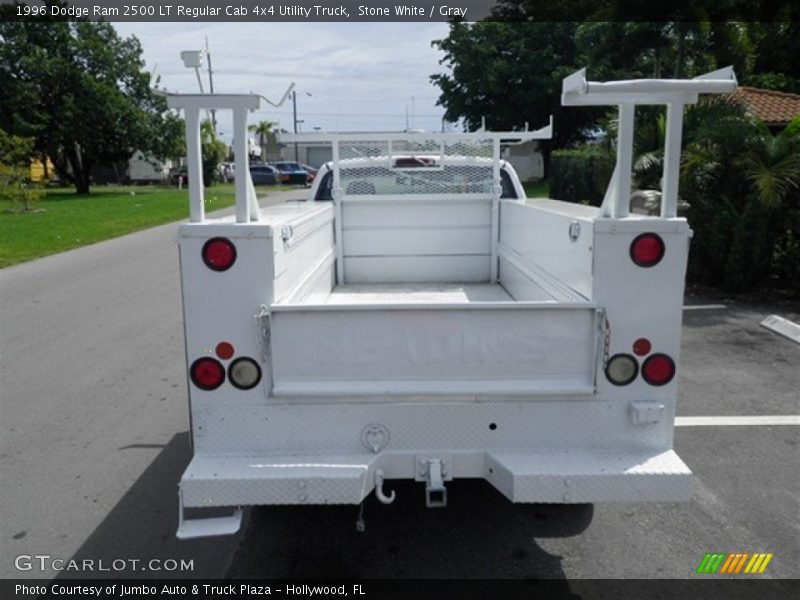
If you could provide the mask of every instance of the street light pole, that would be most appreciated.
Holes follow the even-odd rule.
[[[207,59],[208,74],[209,80],[210,93],[214,94],[213,74],[211,61],[211,57],[208,44],[208,38],[206,35],[205,40],[206,49],[205,51]],[[211,111],[212,123],[213,130],[216,136],[217,130],[217,126],[215,110],[213,108]]]

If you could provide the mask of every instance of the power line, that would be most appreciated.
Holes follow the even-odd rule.
[[[352,118],[387,118],[402,116],[400,113],[358,113],[354,114],[342,113],[317,113],[304,111],[303,116],[335,117]],[[285,113],[255,110],[257,114],[276,116],[290,116]],[[444,113],[438,114],[421,114],[417,113],[413,116],[420,118],[441,118]]]
[[[284,78],[298,80],[296,81],[305,80],[311,82],[318,80],[340,81],[344,80],[355,81],[363,81],[366,77],[362,74],[354,73],[351,75],[340,73],[332,74],[312,73],[308,72],[300,74],[291,71],[283,72],[268,72],[252,71],[230,70],[218,67],[214,72],[220,76],[243,76],[265,78]],[[407,82],[411,77],[398,76],[383,78],[383,81]],[[180,74],[180,72],[174,71],[164,71],[162,75],[171,75]],[[427,81],[428,75],[422,74],[416,78],[422,77]]]

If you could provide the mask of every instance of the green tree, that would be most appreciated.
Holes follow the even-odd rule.
[[[81,21],[65,22],[24,22],[7,20],[0,23],[0,126],[13,133],[34,138],[36,154],[49,156],[61,177],[71,182],[79,193],[89,193],[92,168],[98,164],[127,160],[136,149],[164,158],[176,149],[181,129],[179,119],[166,110],[165,99],[150,92],[148,74],[144,72],[139,41],[135,37],[121,39],[110,24]]]
[[[768,208],[778,208],[792,193],[800,188],[800,134],[797,130],[797,124],[800,124],[800,117],[796,117],[793,123],[777,134],[773,134],[763,122],[755,121],[746,152],[742,155],[741,164],[744,177],[749,181],[758,200]]]
[[[752,22],[745,25],[747,37],[753,48],[753,66],[751,70],[742,73],[740,80],[742,84],[789,92],[800,93],[800,51],[798,41],[800,37],[800,23],[795,19],[786,18],[785,20],[770,22]]]
[[[204,120],[201,124],[200,132],[203,176],[204,186],[209,186],[219,178],[219,165],[226,157],[228,150],[227,145],[217,137],[211,120]]]
[[[581,24],[575,33],[578,52],[598,79],[618,79],[636,77],[689,77],[729,65],[733,66],[741,83],[745,85],[800,93],[800,54],[797,42],[800,37],[800,25],[796,21],[756,22],[735,22],[709,19],[708,15],[699,10],[687,12],[676,10],[670,15],[681,20],[654,22],[628,22],[624,13],[613,15],[614,21],[588,21]]]
[[[581,23],[576,32],[576,43],[579,54],[591,71],[593,79],[619,79],[645,77],[666,78],[680,78],[703,73],[716,67],[716,62],[709,52],[712,36],[712,24],[707,22],[645,22],[608,21]]]
[[[0,128],[0,163],[10,166],[17,167],[29,168],[31,160],[34,155],[34,142],[33,138],[27,138],[13,135],[9,135],[6,131]]]
[[[445,118],[450,121],[462,119],[467,129],[477,129],[484,118],[487,128],[496,130],[519,129],[527,122],[533,127],[542,126],[553,113],[558,124],[555,131],[556,146],[562,146],[581,138],[584,129],[592,124],[594,112],[586,109],[562,108],[560,103],[561,79],[577,69],[574,36],[578,24],[566,22],[532,23],[484,21],[472,24],[457,22],[451,23],[448,37],[432,42],[445,53],[441,62],[451,72],[432,75],[431,80],[442,90],[437,103],[445,108]]]
[[[726,98],[701,103],[686,113],[686,144],[682,166],[682,195],[690,202],[689,221],[695,231],[690,269],[696,278],[737,290],[746,289],[757,283],[775,269],[784,270],[786,265],[800,261],[795,228],[800,212],[800,119],[775,135],[761,122],[748,116],[744,108]]]
[[[267,154],[266,149],[268,142],[268,137],[272,130],[272,128],[275,124],[273,121],[263,120],[259,122],[260,123],[249,125],[248,130],[258,135],[259,144],[262,154],[262,160],[264,160]]]

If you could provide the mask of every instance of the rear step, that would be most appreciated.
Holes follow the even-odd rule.
[[[415,479],[426,482],[426,503],[430,508],[448,504],[444,480],[483,477],[511,501],[518,503],[565,503],[665,501],[688,501],[691,495],[692,472],[673,450],[640,453],[586,448],[577,450],[527,452],[509,451],[451,451],[420,455],[413,451],[382,451],[372,454],[271,457],[243,456],[217,457],[195,455],[181,481],[179,539],[236,533],[241,524],[242,508],[234,505],[337,504],[359,505],[374,489],[379,489],[385,503],[391,503],[395,496],[383,494],[383,479]],[[232,516],[187,520],[183,519],[184,507],[235,506]]]
[[[240,529],[242,518],[242,508],[238,507],[234,508],[233,514],[228,516],[207,518],[186,519],[184,513],[184,507],[182,495],[182,491],[179,491],[179,523],[176,537],[181,540],[234,534]]]

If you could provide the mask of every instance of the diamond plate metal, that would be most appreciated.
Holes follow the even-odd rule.
[[[688,501],[691,495],[691,471],[673,450],[649,456],[640,454],[603,451],[586,452],[502,453],[490,453],[487,457],[487,480],[513,502],[539,502],[572,503],[615,501],[633,502],[648,501]]]
[[[570,503],[609,501],[686,501],[691,496],[691,472],[674,452],[644,453],[600,451],[526,452],[485,452],[476,450],[456,453],[449,459],[446,479],[465,477],[483,477],[513,502],[547,502]],[[379,469],[389,478],[416,478],[419,455],[402,452],[384,452],[378,455],[310,455],[283,457],[246,456],[222,458],[196,455],[180,483],[184,506],[193,507],[293,504],[358,504],[373,490],[375,470]],[[435,453],[427,453],[431,460],[438,460]]]
[[[358,504],[372,489],[372,477],[367,477],[371,465],[375,460],[375,455],[338,457],[332,456],[276,457],[232,457],[224,458],[195,455],[180,482],[184,505],[188,507],[204,507],[273,504]]]

